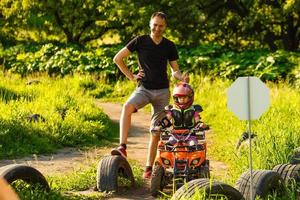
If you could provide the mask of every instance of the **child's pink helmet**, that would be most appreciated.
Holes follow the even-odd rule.
[[[174,87],[173,92],[173,97],[175,105],[180,108],[183,109],[189,108],[193,103],[194,99],[194,92],[192,88],[189,84],[184,82],[180,82]],[[189,101],[187,103],[181,104],[179,103],[178,98],[180,96],[187,96],[189,97]]]

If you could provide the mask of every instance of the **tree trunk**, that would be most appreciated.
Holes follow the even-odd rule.
[[[74,42],[73,39],[74,41],[73,35],[68,28],[65,27],[62,20],[61,19],[60,15],[59,15],[58,11],[55,11],[54,14],[57,25],[58,23],[59,28],[61,28],[65,34],[67,38],[67,43]]]
[[[263,39],[265,43],[269,46],[270,50],[274,52],[275,51],[278,49],[277,45],[275,43],[276,39],[277,41],[278,39],[274,34],[273,32],[268,31],[266,35],[265,35]]]
[[[284,47],[285,50],[291,51],[295,51],[298,49],[299,45],[299,39],[297,36],[297,31],[299,28],[298,22],[295,27],[294,24],[294,19],[292,15],[291,15],[287,17],[287,21],[283,24],[286,24],[286,29],[287,33],[283,35],[282,40]]]

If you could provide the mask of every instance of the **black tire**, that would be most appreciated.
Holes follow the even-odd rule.
[[[205,160],[205,162],[200,168],[200,177],[198,178],[208,178],[209,180],[210,176],[209,163],[209,160]]]
[[[289,161],[290,164],[300,164],[300,147],[299,147],[295,149],[294,152]]]
[[[31,185],[36,185],[38,183],[39,187],[43,188],[47,191],[51,190],[50,189],[49,185],[46,179],[42,174],[41,172],[34,168],[26,165],[18,164],[12,164],[0,168],[0,177],[2,177],[10,184],[18,180],[22,180],[27,183]]]
[[[175,192],[171,199],[172,200],[182,200],[191,199],[196,193],[197,195],[197,191],[201,192],[202,189],[204,191],[205,199],[210,199],[210,197],[214,199],[216,199],[218,195],[219,197],[220,198],[232,200],[242,200],[243,198],[239,191],[227,184],[220,182],[216,181],[212,181],[209,179],[195,179],[185,184],[187,185],[184,185]]]
[[[163,191],[163,186],[164,188],[163,182],[164,172],[164,168],[160,165],[155,165],[153,169],[153,171],[151,175],[150,188],[151,195],[155,197],[160,194],[160,191]]]
[[[300,164],[296,165],[288,164],[278,164],[280,165],[276,165],[273,169],[274,171],[278,172],[286,184],[288,185],[294,182],[298,185],[300,185]]]
[[[121,177],[128,179],[131,183],[131,186],[134,186],[134,177],[130,166],[127,160],[121,156],[117,155],[115,156],[109,156],[105,157],[100,161],[98,165],[96,178],[97,184],[97,189],[102,192],[106,191],[107,192],[118,192],[119,188],[118,183],[118,178]]]
[[[271,194],[276,191],[279,196],[283,193],[284,189],[284,182],[280,175],[276,172],[271,170],[253,170],[252,178],[253,180],[253,188],[254,198],[259,197],[263,199],[264,199],[270,194]],[[250,199],[250,171],[243,173],[237,181],[236,186],[237,190],[238,189],[245,199]]]

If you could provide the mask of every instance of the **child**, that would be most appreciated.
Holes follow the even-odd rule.
[[[197,127],[202,130],[209,128],[204,123],[200,121],[201,118],[199,113],[203,111],[201,105],[193,105],[194,97],[194,92],[191,86],[188,83],[182,82],[175,86],[173,92],[174,106],[170,105],[166,107],[166,117],[161,122],[159,126],[160,128],[164,128],[172,126],[175,130],[182,129],[191,129]],[[195,145],[199,143],[195,135],[191,135],[188,139],[189,145]],[[172,145],[176,143],[176,138],[170,137],[168,143]]]

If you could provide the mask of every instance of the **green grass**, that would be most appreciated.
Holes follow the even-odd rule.
[[[5,158],[37,153],[51,152],[66,146],[84,147],[107,145],[106,140],[117,136],[117,128],[100,109],[95,106],[94,101],[95,96],[103,101],[115,101],[123,103],[135,88],[135,83],[130,81],[120,82],[110,85],[91,76],[82,76],[66,77],[62,79],[52,79],[43,77],[34,77],[42,83],[29,85],[24,84],[28,81],[12,75],[8,76],[1,75],[0,88],[0,158]],[[209,157],[214,160],[222,161],[230,168],[227,177],[215,177],[218,179],[229,184],[234,185],[239,176],[248,169],[248,146],[242,147],[239,151],[235,150],[236,143],[243,132],[247,130],[246,122],[240,120],[226,108],[226,91],[232,82],[214,78],[191,75],[191,83],[195,89],[195,103],[203,106],[202,120],[209,124],[213,131],[212,136],[213,144],[208,150]],[[287,163],[293,149],[300,146],[300,110],[299,106],[300,98],[300,92],[283,82],[275,84],[270,82],[266,85],[270,88],[271,102],[270,108],[259,119],[252,122],[252,129],[257,135],[253,148],[253,169],[272,169],[276,164]],[[46,197],[34,199],[102,199],[101,193],[99,197],[82,197],[77,193],[71,194],[67,191],[85,190],[92,187],[95,174],[95,164],[90,168],[75,172],[66,179],[61,179],[57,177],[50,177],[52,192]],[[44,117],[46,121],[31,122],[27,121],[28,114],[37,113]],[[136,177],[141,177],[142,169],[133,167]],[[64,120],[60,113],[67,110]],[[289,192],[289,198],[294,199],[293,192]],[[138,184],[143,184],[142,180],[138,180]]]
[[[300,119],[299,121],[300,111],[299,105],[300,99],[300,92],[283,82],[275,84],[273,83],[267,83],[270,93],[271,104],[269,108],[258,120],[252,121],[252,132],[257,133],[257,138],[254,140],[252,152],[253,156],[253,169],[272,169],[276,164],[287,163],[289,158],[293,152],[293,149],[300,146]],[[229,111],[226,104],[227,94],[227,90],[231,82],[218,79],[214,79],[196,76],[192,78],[192,85],[194,86],[196,95],[195,101],[203,106],[204,110],[202,116],[202,120],[210,124],[213,131],[212,136],[213,145],[208,150],[209,157],[215,160],[223,161],[229,168],[229,174],[225,177],[215,177],[234,186],[236,181],[242,173],[249,169],[248,150],[248,145],[242,146],[238,152],[235,148],[238,140],[243,132],[247,130],[247,123],[238,119],[233,113]],[[290,189],[286,196],[289,199],[296,199],[293,194],[294,189]],[[270,197],[270,199],[280,199],[274,197]]]
[[[109,195],[107,194],[92,190],[96,185],[96,173],[98,164],[96,160],[91,160],[89,167],[78,167],[73,171],[62,176],[60,175],[50,176],[46,177],[51,189],[47,192],[38,187],[33,188],[23,182],[14,183],[13,186],[22,200],[33,200],[37,199],[42,200],[47,200],[51,199],[56,200],[78,200],[82,199],[87,200],[91,200],[98,199],[96,200],[104,199]],[[130,165],[132,168],[134,174],[137,188],[144,185],[142,178],[142,168],[137,162],[133,160],[129,160]],[[129,183],[125,181],[121,181],[119,185],[128,187]],[[85,194],[84,191],[89,191]]]
[[[267,83],[270,90],[270,94],[271,104],[268,110],[259,119],[252,122],[252,131],[258,135],[253,147],[253,165],[254,169],[272,169],[276,164],[287,163],[290,155],[292,154],[292,150],[300,145],[300,109],[298,105],[300,101],[300,95],[298,91],[289,87],[287,84],[281,83],[277,84]],[[208,150],[210,155],[215,159],[222,161],[229,165],[230,173],[228,182],[234,183],[238,176],[248,168],[248,148],[242,149],[239,153],[234,149],[237,141],[243,132],[247,130],[246,121],[241,121],[232,113],[227,109],[226,102],[226,89],[230,86],[230,82],[226,82],[219,80],[213,80],[213,82],[204,78],[199,78],[192,81],[195,86],[197,95],[195,101],[200,103],[204,107],[203,120],[210,124],[213,130],[213,146]],[[197,89],[196,82],[199,86]]]
[[[81,85],[85,78],[84,76],[67,77],[63,79],[50,79],[45,76],[33,77],[41,83],[26,85],[27,79],[21,79],[14,75],[6,75],[0,74],[0,158],[9,158],[36,153],[47,153],[55,151],[58,148],[69,146],[76,147],[97,146],[106,145],[105,140],[110,140],[117,135],[117,128],[100,108],[96,107],[93,97],[88,96]],[[28,117],[32,114],[38,114],[43,117],[36,121],[30,121]]]

